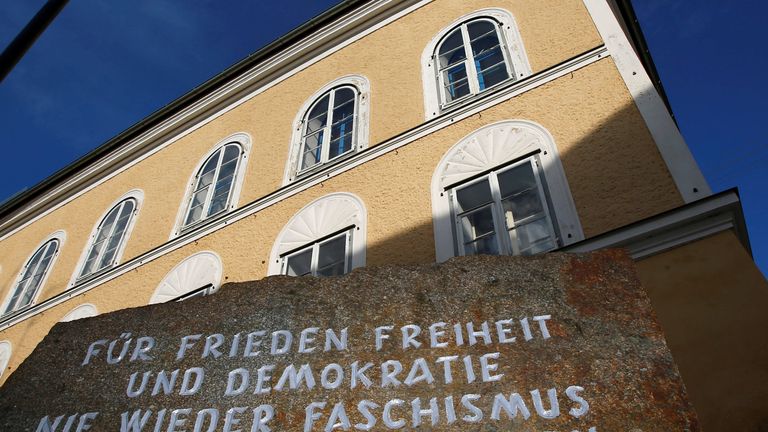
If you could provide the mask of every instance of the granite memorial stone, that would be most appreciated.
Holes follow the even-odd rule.
[[[57,325],[0,389],[0,431],[163,431],[384,431],[388,430],[605,432],[610,431],[699,431],[695,415],[650,304],[635,275],[632,261],[620,250],[581,255],[551,254],[531,258],[479,256],[454,259],[440,265],[370,267],[337,278],[279,277],[224,285],[216,294],[180,302],[124,310]]]

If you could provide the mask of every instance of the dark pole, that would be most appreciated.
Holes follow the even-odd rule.
[[[0,82],[2,82],[9,73],[63,8],[67,4],[68,0],[49,0],[45,4],[25,27],[0,55]]]

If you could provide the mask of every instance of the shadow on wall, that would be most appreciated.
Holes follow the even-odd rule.
[[[672,178],[635,105],[631,103],[616,112],[606,120],[586,132],[580,132],[578,126],[569,127],[562,132],[544,122],[540,122],[554,137],[584,238],[589,238],[675,208],[684,204]],[[449,226],[455,244],[457,235],[456,216],[444,212],[436,219],[430,214],[427,222],[416,223],[400,229],[392,236],[367,244],[366,265],[425,263],[435,262],[435,225]],[[553,202],[547,188],[547,177],[553,178],[546,165],[542,171],[541,181],[555,227],[557,223],[559,203]],[[480,179],[484,176],[480,173],[455,187],[442,188],[439,192],[448,193]],[[580,112],[574,108],[564,104],[553,116],[566,118],[570,117],[569,111]],[[578,236],[569,238],[563,235],[558,246],[579,241]],[[512,166],[523,157],[509,160],[493,168],[504,168]],[[375,231],[377,220],[368,220],[368,232]],[[564,144],[573,135],[582,135],[574,144]],[[478,114],[470,118],[477,124],[483,117]],[[426,217],[408,217],[404,219],[425,221]],[[567,124],[566,120],[556,119],[550,123]],[[431,198],[427,189],[425,199]],[[501,219],[505,211],[499,210]],[[483,125],[495,123],[494,119]],[[434,173],[435,167],[428,167]]]

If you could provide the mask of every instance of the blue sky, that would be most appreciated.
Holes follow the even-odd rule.
[[[332,0],[269,2],[249,0],[72,0],[19,64],[0,86],[0,127],[3,152],[3,172],[0,183],[0,201],[35,184],[214,75],[336,3]],[[718,0],[633,0],[635,8],[680,127],[714,192],[738,186],[742,197],[755,258],[765,273],[768,268],[768,226],[761,222],[768,217],[768,169],[768,141],[762,123],[768,121],[768,86],[763,75],[768,68],[768,57],[765,53],[764,17],[768,11],[768,5],[760,1],[725,2]],[[45,0],[5,0],[0,7],[0,45],[5,46],[40,8]]]

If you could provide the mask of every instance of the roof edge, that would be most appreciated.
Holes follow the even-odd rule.
[[[609,0],[616,8],[626,26],[622,26],[627,34],[634,50],[636,54],[640,59],[643,66],[665,105],[675,123],[677,122],[666,92],[661,81],[659,73],[651,56],[650,51],[643,33],[640,24],[630,0]]]

